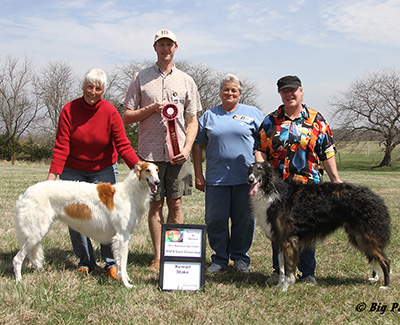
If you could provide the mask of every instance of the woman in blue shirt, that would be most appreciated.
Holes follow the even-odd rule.
[[[212,273],[222,271],[229,263],[229,259],[233,260],[235,270],[241,273],[249,273],[250,258],[247,253],[252,244],[254,232],[254,220],[249,201],[249,187],[247,183],[248,166],[254,162],[253,149],[255,135],[264,117],[262,112],[258,108],[239,103],[242,87],[240,80],[232,74],[228,74],[222,80],[220,90],[220,96],[222,104],[207,110],[199,120],[199,129],[193,149],[193,155],[195,174],[195,185],[198,190],[205,191],[205,219],[207,226],[207,233],[210,245],[215,252],[212,256],[212,264],[207,270]],[[207,143],[205,154],[206,160],[206,177],[204,178],[202,167],[202,150]],[[231,229],[229,229],[229,218],[231,222]]]

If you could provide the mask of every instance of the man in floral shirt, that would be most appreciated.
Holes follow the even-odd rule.
[[[323,172],[321,162],[331,181],[335,183],[341,183],[337,170],[335,155],[336,151],[330,127],[321,114],[303,104],[303,90],[300,79],[296,76],[285,76],[278,80],[277,85],[283,104],[275,111],[266,116],[255,139],[255,158],[256,162],[268,161],[282,176],[284,180],[291,179],[305,183],[310,182],[318,183],[322,181]],[[305,281],[316,286],[315,273],[315,248],[311,248],[301,252],[299,268]],[[272,284],[278,281],[279,266],[276,251],[273,244],[273,262],[274,274],[266,281]]]

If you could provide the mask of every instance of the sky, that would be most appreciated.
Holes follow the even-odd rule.
[[[400,0],[263,0],[257,1],[157,0],[68,0],[64,1],[0,0],[0,59],[6,55],[21,57],[28,56],[37,66],[45,66],[48,62],[61,60],[70,64],[78,75],[83,76],[88,69],[96,67],[106,70],[118,64],[125,64],[135,61],[156,60],[156,55],[152,46],[155,33],[162,28],[170,29],[177,35],[178,49],[174,59],[204,64],[214,70],[233,73],[242,79],[254,81],[260,93],[258,101],[264,113],[268,113],[276,109],[281,103],[275,82],[284,75],[297,75],[302,81],[304,92],[304,102],[309,106],[322,112],[329,121],[333,109],[330,104],[333,98],[348,88],[352,82],[372,71],[388,69],[399,69],[400,47]]]

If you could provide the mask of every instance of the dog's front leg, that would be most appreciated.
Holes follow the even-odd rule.
[[[121,234],[117,234],[113,239],[112,243],[112,247],[114,256],[118,271],[118,275],[126,288],[130,289],[134,287],[133,285],[129,283],[130,279],[127,273],[127,268],[128,248],[129,240],[130,236],[125,236]]]
[[[284,256],[283,252],[280,251],[278,254],[279,270],[279,278],[278,282],[277,287],[281,287],[284,283],[285,279],[285,263]]]
[[[278,284],[274,287],[277,288],[282,288],[282,291],[285,292],[287,291],[290,285],[290,279],[285,273],[285,262],[284,253],[280,251],[278,254],[279,268],[279,277]]]

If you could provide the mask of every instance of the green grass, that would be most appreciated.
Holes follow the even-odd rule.
[[[367,283],[370,272],[365,257],[348,245],[343,231],[339,231],[317,246],[317,287],[310,287],[300,282],[290,287],[287,293],[269,288],[265,281],[271,271],[271,245],[257,226],[253,245],[249,253],[252,259],[250,276],[241,276],[229,271],[223,274],[206,275],[205,292],[180,291],[164,292],[158,289],[158,276],[146,270],[152,259],[152,247],[145,217],[135,232],[130,244],[128,272],[136,288],[127,290],[121,283],[107,278],[103,273],[97,272],[86,278],[80,278],[76,271],[77,261],[73,253],[66,225],[56,221],[43,243],[46,257],[44,270],[40,272],[33,269],[28,265],[24,268],[22,282],[16,286],[12,270],[12,259],[18,250],[13,223],[13,206],[17,198],[29,185],[45,179],[49,166],[36,164],[0,164],[0,324],[73,324],[85,322],[99,324],[258,324],[385,324],[398,323],[400,314],[387,311],[383,315],[378,312],[369,311],[373,303],[390,306],[394,303],[400,303],[399,280],[398,274],[399,264],[398,258],[400,243],[399,227],[400,205],[400,170],[395,167],[383,170],[364,167],[353,170],[345,166],[351,160],[344,151],[341,156],[340,176],[345,181],[368,186],[384,198],[392,218],[392,237],[386,253],[392,260],[391,288],[387,291],[379,291],[379,285]],[[204,224],[204,194],[194,189],[193,196],[185,197],[183,205],[186,223]],[[369,156],[358,156],[365,166],[374,165]],[[355,308],[361,302],[366,302],[367,311],[357,312]],[[120,165],[120,179],[127,175],[127,167]],[[207,261],[210,260],[211,250],[207,245]]]
[[[338,151],[337,158],[337,162],[339,170],[345,170],[372,171],[379,165],[383,158],[383,147],[377,142],[367,141],[369,142],[340,142],[337,146]],[[400,146],[392,151],[392,166],[387,168],[381,169],[388,172],[395,171],[400,171]]]

